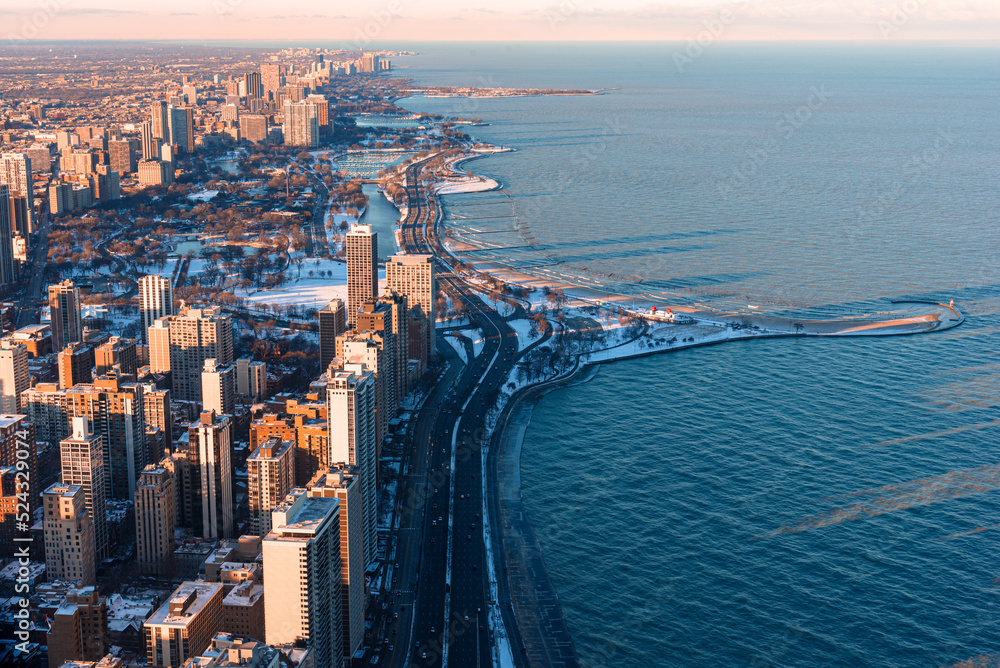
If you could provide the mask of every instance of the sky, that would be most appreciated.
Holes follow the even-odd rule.
[[[505,0],[501,2],[432,0],[200,0],[4,0],[0,2],[0,33],[8,44],[22,40],[111,39],[158,40],[314,40],[349,45],[361,40],[440,41],[488,40],[492,41],[631,40],[665,41],[720,40],[866,40],[878,41],[951,40],[1000,41],[1000,0],[661,0]]]

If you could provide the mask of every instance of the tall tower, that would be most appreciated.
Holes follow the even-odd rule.
[[[203,411],[207,412],[212,411],[219,415],[232,415],[235,411],[236,377],[236,369],[232,364],[223,366],[217,364],[215,359],[211,358],[205,361],[204,367],[201,375]]]
[[[143,342],[148,343],[148,328],[152,326],[156,319],[173,314],[173,294],[170,280],[156,274],[143,275],[139,280],[140,311],[142,319],[142,336]]]
[[[82,321],[78,289],[72,281],[68,279],[58,284],[50,285],[48,289],[52,342],[53,350],[62,350],[68,343],[82,341]]]
[[[386,263],[386,290],[395,292],[405,296],[410,310],[426,322],[426,331],[424,353],[423,359],[429,363],[435,356],[435,307],[436,275],[433,256],[426,254],[404,254],[392,256]]]
[[[155,136],[154,134],[152,122],[148,121],[143,121],[140,125],[141,148],[143,160],[159,160],[161,155],[161,148],[162,139]]]
[[[85,586],[95,583],[95,560],[93,526],[86,505],[85,492],[81,486],[54,484],[43,492],[45,556],[47,577],[54,579],[78,581]]]
[[[152,103],[150,111],[152,137],[160,140],[169,143],[170,135],[168,116],[168,106],[166,101],[156,101]],[[153,158],[144,158],[148,160]]]
[[[8,414],[15,414],[20,412],[20,396],[29,386],[28,352],[26,346],[4,338],[0,343],[0,412]]]
[[[328,471],[320,471],[308,484],[308,496],[336,498],[340,501],[340,513],[342,605],[344,656],[349,658],[361,647],[364,637],[364,624],[365,590],[364,577],[365,567],[363,545],[360,480],[352,467],[338,464]]]
[[[173,396],[179,400],[202,402],[201,374],[206,359],[215,359],[217,365],[227,365],[233,361],[233,336],[231,319],[216,308],[196,309],[186,308],[181,314],[157,319],[149,330],[151,371],[171,371],[173,383]]]
[[[343,301],[335,298],[318,312],[318,318],[320,353],[320,368],[324,370],[329,366],[330,362],[336,355],[336,338],[346,331],[346,315]]]
[[[329,462],[343,462],[354,467],[360,478],[362,502],[364,556],[367,566],[375,561],[377,545],[377,525],[378,507],[375,411],[375,386],[373,374],[358,365],[349,365],[350,369],[338,372],[328,379],[327,389],[328,393]]]
[[[193,109],[189,107],[176,106],[170,105],[168,109],[168,115],[170,135],[170,143],[177,147],[178,153],[193,153],[194,147]]]
[[[358,316],[358,321],[356,329],[359,333],[372,332],[387,338],[391,336],[392,340],[393,376],[393,410],[401,403],[408,390],[408,323],[406,299],[397,293],[387,291],[384,296],[374,302],[368,302],[362,305],[362,309]]]
[[[315,668],[340,668],[343,664],[342,603],[339,503],[337,498],[307,497],[305,489],[297,488],[272,513],[272,531],[262,540],[263,562],[267,576],[264,580],[265,620],[265,640],[268,645],[290,643],[304,637],[313,648]]]
[[[252,534],[263,536],[271,531],[271,513],[293,488],[295,468],[294,459],[296,453],[295,442],[291,440],[284,440],[278,436],[270,436],[258,446],[247,460],[248,480],[248,494]]]
[[[196,469],[197,483],[193,486],[198,495],[195,500],[201,502],[200,523],[202,537],[211,539],[232,538],[234,534],[233,472],[231,459],[233,419],[228,415],[220,416],[210,412],[202,412],[199,422],[189,425],[188,436],[189,460]],[[196,510],[195,519],[197,524],[199,515]]]
[[[262,63],[260,67],[260,73],[263,98],[271,100],[276,99],[278,89],[282,86],[281,75],[281,65],[278,63]]]
[[[300,146],[306,148],[316,148],[319,144],[319,113],[318,104],[306,102],[293,102],[286,100],[283,107],[284,125],[283,131],[285,145]]]
[[[374,374],[375,383],[376,441],[376,460],[380,457],[382,441],[386,434],[389,420],[395,413],[392,336],[391,332],[359,332],[344,336],[342,361],[346,364],[361,364]]]
[[[23,211],[27,218],[24,232],[29,234],[35,230],[36,226],[35,221],[33,188],[31,159],[25,153],[1,153],[0,158],[0,184],[6,184],[9,188],[11,198],[24,200]],[[15,222],[11,220],[11,226]]]
[[[141,473],[134,498],[137,548],[137,562],[141,569],[148,573],[165,575],[169,573],[175,547],[174,536],[175,518],[176,514],[174,482],[171,470],[156,464],[150,464],[145,467]]]
[[[91,432],[87,418],[75,416],[72,420],[72,435],[60,442],[60,453],[62,484],[67,485],[77,485],[84,489],[86,506],[91,516],[91,523],[93,527],[95,556],[99,560],[110,556],[110,546],[106,518],[106,489],[102,440],[100,435]]]
[[[6,293],[16,280],[13,250],[14,222],[11,217],[12,207],[12,200],[9,186],[0,182],[0,291]]]
[[[347,270],[348,288],[347,321],[348,327],[353,327],[357,321],[357,314],[364,302],[373,300],[377,297],[378,283],[377,235],[369,225],[355,225],[346,235]]]

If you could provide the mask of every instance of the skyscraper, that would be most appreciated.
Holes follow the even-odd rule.
[[[359,332],[370,332],[391,334],[393,353],[394,406],[398,406],[406,395],[408,390],[408,313],[406,297],[387,290],[384,295],[375,302],[366,302],[359,313],[356,329]]]
[[[43,493],[44,519],[43,517],[46,571],[49,578],[76,581],[86,586],[95,583],[95,557],[93,528],[90,515],[86,506],[85,492],[81,486],[54,484]]]
[[[31,160],[23,153],[0,153],[0,184],[6,184],[9,188],[11,199],[21,198],[25,200],[25,209],[29,218],[27,233],[33,232],[36,227],[35,222],[32,170]]]
[[[363,364],[366,369],[374,374],[375,388],[376,434],[376,461],[380,455],[382,442],[387,431],[389,419],[395,414],[396,405],[393,362],[394,362],[393,340],[391,332],[357,332],[343,336],[341,360],[346,364]]]
[[[343,300],[335,299],[318,311],[319,340],[320,348],[320,369],[325,371],[336,354],[336,338],[346,331],[346,315]]]
[[[196,468],[194,485],[201,508],[201,513],[195,512],[196,532],[199,527],[202,538],[232,538],[234,534],[234,516],[232,456],[232,417],[228,415],[219,415],[209,412],[202,412],[199,421],[188,425],[188,448],[189,460]]]
[[[295,642],[299,638],[305,639],[313,649],[315,668],[340,668],[343,664],[342,603],[339,502],[336,498],[308,497],[304,489],[296,488],[272,514],[272,530],[262,541],[264,570],[266,642],[271,645]]]
[[[26,346],[9,340],[5,339],[0,342],[0,412],[8,414],[20,413],[20,396],[29,386],[28,354]]]
[[[152,137],[168,143],[170,139],[170,132],[168,116],[168,106],[166,101],[156,101],[152,103],[150,110]]]
[[[347,323],[349,327],[353,327],[357,321],[357,314],[364,302],[373,300],[377,297],[378,286],[377,233],[373,231],[370,225],[355,225],[346,235],[347,274],[348,284]]]
[[[16,279],[13,251],[13,238],[14,234],[12,214],[12,200],[9,186],[0,182],[0,292],[6,294],[12,287]]]
[[[170,137],[170,144],[176,147],[179,153],[192,153],[194,149],[193,108],[170,105],[168,109],[168,114]]]
[[[149,274],[141,277],[138,282],[139,288],[140,311],[142,320],[142,341],[148,344],[148,328],[152,326],[156,319],[173,314],[173,298],[171,280],[157,274]]]
[[[94,538],[95,558],[100,560],[110,556],[110,545],[106,517],[106,485],[104,469],[104,462],[101,436],[91,432],[87,418],[75,416],[72,420],[72,432],[70,437],[60,442],[61,481],[65,485],[75,485],[83,487],[87,509],[91,516]]]
[[[108,651],[107,632],[107,599],[100,595],[96,587],[84,587],[67,592],[65,600],[53,613],[46,639],[48,650],[48,668],[59,668],[67,661],[99,662]]]
[[[146,440],[144,387],[136,382],[121,382],[113,372],[106,376],[95,378],[92,384],[78,384],[65,391],[66,412],[69,417],[86,417],[93,431],[101,436],[107,494],[107,498],[119,500],[133,500],[138,476],[147,463],[148,451]]]
[[[365,571],[362,525],[360,480],[353,468],[339,464],[326,471],[318,472],[308,485],[308,496],[336,498],[340,501],[340,534],[343,638],[345,657],[353,656],[364,641]]]
[[[175,547],[174,534],[176,507],[173,474],[169,469],[157,464],[149,464],[142,470],[134,497],[137,550],[137,563],[144,572],[155,574],[168,574],[172,565],[173,553]]]
[[[254,361],[250,358],[241,358],[236,361],[237,394],[248,398],[254,403],[262,402],[267,395],[267,379],[266,366],[265,362]]]
[[[261,143],[267,141],[268,129],[267,117],[259,114],[245,114],[240,117],[239,122],[243,139],[257,143]]]
[[[156,371],[170,371],[172,375],[174,399],[202,402],[201,374],[206,359],[215,359],[217,365],[227,365],[233,361],[233,340],[232,323],[229,316],[222,315],[221,309],[213,308],[202,309],[184,308],[181,314],[158,319],[149,331],[151,370]]]
[[[94,348],[89,344],[78,342],[69,344],[57,353],[58,363],[59,385],[60,389],[67,389],[81,383],[90,383],[92,379],[92,372],[95,363]]]
[[[351,369],[334,373],[332,378],[328,378],[327,390],[328,394],[329,462],[343,462],[354,467],[360,478],[362,502],[364,555],[366,566],[374,562],[377,548],[377,523],[378,507],[375,411],[375,386],[373,374],[357,365],[349,365]]]
[[[131,141],[127,139],[109,141],[109,163],[110,169],[116,171],[120,174],[129,174],[137,171],[137,163]]]
[[[246,95],[248,98],[259,99],[263,97],[262,76],[260,72],[247,72],[244,77],[246,88]]]
[[[232,415],[235,411],[236,379],[236,368],[232,365],[218,365],[215,359],[210,358],[205,361],[201,376],[202,388],[202,410],[206,412],[213,411],[219,415]]]
[[[278,63],[262,63],[260,67],[260,73],[263,95],[264,99],[275,100],[278,89],[283,85],[281,74],[281,65]]]
[[[292,102],[286,101],[283,108],[284,112],[284,144],[292,146],[298,146],[306,148],[316,148],[319,144],[319,132],[318,109],[317,104],[305,102]]]
[[[429,363],[435,356],[435,309],[436,275],[433,256],[417,254],[416,255],[403,254],[390,257],[386,264],[386,290],[395,292],[406,297],[408,308],[427,323],[423,359]]]
[[[136,376],[138,365],[136,346],[134,340],[115,336],[111,336],[108,340],[97,347],[94,351],[94,360],[95,372],[97,376],[106,375],[111,372],[115,372],[119,376]]]
[[[50,313],[52,344],[54,350],[62,350],[68,343],[81,341],[83,331],[79,295],[79,291],[72,280],[67,279],[57,284],[49,286],[48,293]]]
[[[162,139],[154,135],[152,122],[148,121],[143,121],[140,126],[140,132],[142,156],[143,160],[159,160],[161,155],[161,149]]]
[[[295,441],[273,436],[264,440],[253,452],[247,460],[248,482],[248,495],[252,534],[263,536],[271,531],[271,511],[277,507],[294,486],[295,461]]]

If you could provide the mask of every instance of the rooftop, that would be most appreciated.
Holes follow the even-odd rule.
[[[185,627],[205,606],[214,596],[219,595],[223,588],[222,583],[192,582],[185,582],[173,592],[169,600],[160,607],[147,621],[146,625],[163,625]]]

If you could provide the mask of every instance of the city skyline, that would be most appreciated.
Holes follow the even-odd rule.
[[[216,0],[210,3],[187,0],[171,3],[169,12],[138,10],[122,0],[69,5],[67,0],[56,0],[50,3],[22,3],[0,10],[0,16],[8,25],[7,44],[36,40],[74,40],[82,34],[115,40],[210,40],[243,41],[318,40],[339,48],[366,47],[383,40],[433,41],[686,41],[715,26],[714,38],[730,41],[807,40],[915,41],[930,40],[995,40],[1000,28],[1000,6],[986,0],[926,0],[906,2],[857,0],[835,3],[776,0],[697,0],[650,3],[639,0],[626,0],[609,7],[587,0],[564,0],[541,5],[522,0],[504,4],[502,10],[481,2],[456,9],[441,1],[419,2],[396,0],[359,3],[346,10],[331,11],[317,0],[297,3],[295,13],[276,13],[273,5],[257,0]],[[886,31],[885,24],[906,29]]]

